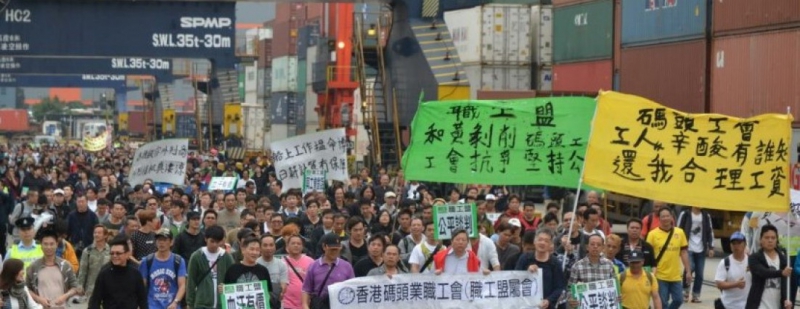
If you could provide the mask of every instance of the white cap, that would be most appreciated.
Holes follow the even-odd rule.
[[[517,218],[511,218],[508,222],[510,225],[515,226],[519,228],[523,227],[522,226],[520,220]]]
[[[488,201],[496,201],[497,199],[497,197],[493,194],[488,194],[485,196],[485,200]]]

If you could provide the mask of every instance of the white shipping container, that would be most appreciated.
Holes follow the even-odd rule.
[[[284,140],[289,137],[289,126],[296,127],[294,124],[290,125],[284,124],[273,124],[269,132],[268,137],[268,141],[267,139],[268,144],[273,142],[278,141]]]
[[[471,99],[477,99],[477,90],[531,90],[531,70],[530,66],[484,66],[474,65],[472,66],[465,66],[464,70],[471,87]]]
[[[318,102],[318,95],[313,90],[312,86],[309,84],[306,90],[306,103],[305,107],[306,109],[305,113],[306,117],[306,132],[315,132],[319,127],[319,116],[316,110]]]
[[[531,7],[532,38],[534,53],[533,57],[535,63],[541,65],[548,65],[552,64],[552,39],[553,35],[552,10],[552,5],[537,5]]]
[[[531,7],[525,5],[503,4],[489,4],[472,8],[445,12],[444,17],[461,62],[467,64],[502,65],[515,65],[528,64],[532,61],[531,48],[532,37],[531,32]]]
[[[268,70],[269,69],[262,68],[258,68],[257,71],[257,75],[256,88],[257,98],[261,98],[265,97],[266,93],[265,92],[265,82],[266,70]]]
[[[537,76],[536,85],[536,90],[545,91],[552,91],[552,86],[553,74],[552,67],[541,67],[537,69],[536,78]]]
[[[243,98],[243,102],[250,103],[256,103],[258,96],[258,75],[256,62],[249,65],[245,66],[245,76],[244,85],[245,97]]]
[[[308,47],[307,54],[306,79],[306,83],[309,85],[313,83],[313,71],[314,65],[312,64],[316,61],[318,54],[318,45]]]
[[[297,56],[285,56],[283,57],[273,58],[272,63],[272,84],[271,86],[272,92],[297,92]]]
[[[244,139],[246,148],[250,150],[262,150],[268,148],[267,138],[269,126],[268,125],[267,110],[266,106],[254,104],[242,104],[242,113],[243,117]]]

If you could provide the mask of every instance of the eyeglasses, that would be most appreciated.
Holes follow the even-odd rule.
[[[110,251],[109,254],[112,256],[120,256],[125,254],[125,252],[114,251]]]

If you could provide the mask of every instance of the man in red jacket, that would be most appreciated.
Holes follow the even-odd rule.
[[[434,256],[435,274],[439,275],[444,274],[457,274],[467,272],[473,273],[482,272],[489,275],[490,270],[486,269],[481,269],[479,259],[475,253],[467,250],[469,240],[467,231],[462,229],[458,229],[453,231],[451,239],[452,243],[451,247],[446,250],[441,250]]]

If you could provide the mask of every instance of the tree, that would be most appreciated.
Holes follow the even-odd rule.
[[[76,101],[67,102],[62,101],[57,97],[52,98],[44,98],[36,105],[32,106],[33,117],[38,122],[46,121],[49,115],[51,120],[60,118],[55,115],[70,114],[71,109],[83,107],[83,103]]]

